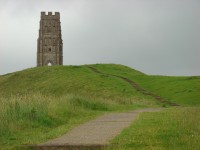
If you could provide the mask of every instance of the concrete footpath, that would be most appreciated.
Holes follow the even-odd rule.
[[[38,145],[33,147],[35,148],[33,149],[44,150],[51,150],[55,149],[70,150],[75,150],[82,149],[80,150],[89,149],[102,149],[109,144],[110,139],[111,140],[117,135],[124,129],[126,128],[138,117],[139,113],[144,112],[153,112],[163,110],[163,108],[148,108],[146,109],[142,109],[128,112],[124,113],[113,113],[104,115],[97,118],[96,119],[83,124],[73,129],[66,134],[62,136],[57,138]]]

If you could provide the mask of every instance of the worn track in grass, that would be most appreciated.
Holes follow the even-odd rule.
[[[125,77],[111,74],[108,74],[101,72],[95,68],[90,66],[87,67],[92,70],[92,71],[96,73],[105,75],[110,76],[116,77],[121,79],[127,82],[138,91],[145,95],[148,95],[152,97],[162,103],[165,104],[172,106],[181,106],[177,104],[166,100],[157,95],[146,90],[142,88],[136,83],[129,79]]]

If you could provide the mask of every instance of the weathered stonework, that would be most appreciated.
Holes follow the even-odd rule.
[[[48,14],[44,13],[46,12],[41,12],[41,16],[39,33],[39,37],[37,41],[37,66],[56,65],[63,65],[63,47],[61,31],[60,18],[60,14],[59,12],[55,12],[55,14],[52,14],[52,12],[48,12]]]

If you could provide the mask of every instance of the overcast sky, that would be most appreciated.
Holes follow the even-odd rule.
[[[59,11],[61,16],[61,25],[63,42],[64,60],[64,65],[94,64],[97,63],[113,63],[126,65],[141,71],[147,74],[160,75],[200,75],[200,0],[0,0],[0,74],[12,72],[36,66],[36,60],[37,44],[40,16],[40,11]]]

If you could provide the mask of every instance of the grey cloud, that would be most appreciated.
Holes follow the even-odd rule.
[[[200,2],[196,0],[162,0],[106,0],[75,0],[59,1],[55,0],[29,1],[21,0],[17,1],[11,0],[6,1],[2,0],[0,3],[0,16],[3,22],[0,22],[0,31],[1,35],[0,42],[0,63],[1,65],[0,74],[36,66],[36,42],[38,35],[40,11],[61,11],[61,23],[64,47],[64,65],[96,63],[120,63],[137,69],[149,74],[174,75],[199,75],[200,71],[199,66],[200,62],[199,35],[200,37],[199,27],[200,23],[199,14],[199,6]]]

